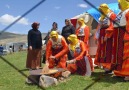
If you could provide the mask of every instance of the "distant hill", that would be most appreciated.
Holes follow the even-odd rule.
[[[2,32],[4,33],[0,34],[0,44],[5,44],[11,42],[27,42],[27,34],[18,34],[7,32]],[[42,33],[42,37],[44,40],[44,37],[48,34],[46,33]]]

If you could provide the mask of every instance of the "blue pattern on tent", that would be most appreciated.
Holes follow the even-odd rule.
[[[92,8],[86,11],[87,12],[98,22],[100,15],[100,13],[97,6],[96,8]],[[112,4],[108,4],[109,8],[113,11],[114,11],[115,14],[117,14],[121,11],[120,10],[118,7],[118,3],[110,3]]]

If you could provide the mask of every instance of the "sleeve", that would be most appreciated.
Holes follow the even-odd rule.
[[[61,57],[68,52],[68,46],[64,38],[62,36],[62,41],[61,41],[63,48],[63,50],[57,54],[56,53],[55,58],[60,58]]]
[[[27,37],[28,41],[28,47],[31,46],[31,31],[29,31],[28,34],[28,39]]]
[[[43,45],[42,40],[42,35],[40,31],[40,34],[41,46]]]
[[[75,58],[75,60],[79,60],[83,58],[86,51],[84,42],[81,42],[80,45],[82,51],[81,52],[79,56]]]
[[[46,60],[48,60],[51,55],[52,50],[51,52],[52,43],[49,39],[48,42],[46,46]]]
[[[109,25],[110,26],[106,29],[106,33],[105,37],[110,38],[113,34],[114,26],[113,21],[115,20],[116,16],[116,14],[112,13],[109,19],[110,19],[109,22],[110,20]]]
[[[79,29],[81,28],[77,28],[75,31],[75,33],[78,37]]]
[[[84,30],[85,35],[84,42],[84,43],[88,44],[90,32],[89,31],[89,27],[87,25]]]
[[[124,36],[124,40],[129,40],[129,12],[127,12],[125,16],[126,20],[126,31]]]
[[[71,27],[71,34],[75,34],[75,29],[73,25]]]
[[[95,41],[97,39],[99,39],[100,33],[100,24],[98,24],[95,32],[94,37]]]
[[[61,35],[64,36],[63,34],[64,28],[63,26],[62,30]]]

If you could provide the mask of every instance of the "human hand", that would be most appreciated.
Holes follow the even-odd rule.
[[[55,56],[50,56],[51,59],[55,59]]]
[[[45,65],[49,66],[49,64],[48,60],[46,60]]]
[[[29,46],[29,50],[32,50],[32,46]]]
[[[106,42],[108,38],[106,37],[104,37],[104,41]]]
[[[71,64],[77,62],[75,61],[77,60],[73,59],[65,62],[68,64]]]

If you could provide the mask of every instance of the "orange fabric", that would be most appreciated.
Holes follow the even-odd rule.
[[[86,51],[84,42],[81,42],[80,45],[81,51],[82,49],[81,53],[79,53],[75,52],[74,55],[75,59],[78,60],[82,59],[84,56]]]
[[[81,53],[79,53],[75,51],[73,57],[74,55],[74,59],[78,61],[82,60],[83,57],[84,59],[86,51],[84,42],[82,40],[80,44],[80,49],[82,50]],[[67,68],[71,73],[75,73],[77,70],[77,65],[75,64],[68,64]],[[93,63],[92,59],[88,56],[89,64],[90,62],[91,71],[93,71],[94,70]]]
[[[111,63],[102,63],[100,64],[104,67],[102,68],[109,69],[110,71],[111,67]]]
[[[57,58],[58,58],[62,57],[64,54],[68,54],[66,53],[68,50],[68,46],[64,38],[62,36],[62,41],[61,41],[63,46],[63,50],[54,56]]]
[[[55,56],[57,59],[61,57],[65,54],[66,54],[66,53],[68,50],[68,46],[64,38],[62,36],[61,44],[62,42],[63,50],[62,51],[55,55]],[[52,53],[53,52],[51,48],[52,48],[52,42],[49,40],[46,46],[46,60],[48,60]]]
[[[88,26],[85,26],[84,31],[85,35],[83,43],[84,41],[87,45],[88,44],[89,38],[90,33],[89,28]],[[76,31],[76,35],[78,36],[80,30],[80,26]]]
[[[69,64],[67,67],[67,68],[72,74],[76,73],[77,69],[77,68],[76,64]]]
[[[124,36],[124,40],[129,40],[129,12],[127,12],[125,16],[126,18],[126,31]]]
[[[129,41],[125,42],[124,43],[124,47],[123,60],[124,60],[122,65],[122,69],[119,71],[114,71],[114,74],[118,76],[129,76]]]
[[[114,74],[117,76],[124,76],[122,77],[127,76],[129,76],[129,59],[127,60],[125,60],[122,65],[122,70],[120,71],[116,71],[115,69]]]
[[[123,60],[127,60],[129,57],[129,40],[128,42],[124,42],[124,53]]]
[[[62,56],[59,60],[59,61],[57,65],[55,65],[55,61],[54,60],[49,58],[48,60],[49,64],[49,68],[54,68],[56,66],[58,68],[66,68],[66,63],[67,55]]]
[[[68,50],[68,46],[64,38],[62,37],[61,41],[63,48],[60,52],[55,55],[55,58],[59,61],[57,66],[55,67],[66,68],[66,65],[67,55],[66,55]],[[54,53],[54,50],[52,50],[52,42],[53,41],[49,40],[46,46],[46,60],[48,60],[49,64],[49,68],[54,68],[55,64],[55,61],[54,60],[49,58],[52,54],[53,51]]]
[[[110,22],[109,26],[106,30],[106,34],[105,37],[110,38],[113,34],[114,27],[113,22],[115,20],[116,16],[116,14],[112,13],[109,18],[110,18]]]

